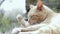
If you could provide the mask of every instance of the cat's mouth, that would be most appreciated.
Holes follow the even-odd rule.
[[[36,20],[32,20],[31,22],[30,20],[30,25],[33,25],[38,24]]]

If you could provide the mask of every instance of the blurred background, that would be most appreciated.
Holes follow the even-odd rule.
[[[19,26],[19,23],[17,22],[17,20],[13,20],[14,17],[12,19],[9,16],[8,18],[3,18],[4,15],[4,10],[2,9],[2,10],[0,9],[0,34],[3,34],[3,33],[10,33],[10,32],[14,27],[18,27]],[[44,4],[56,12],[59,13],[60,12],[60,0],[42,0]],[[26,13],[25,18],[30,9],[29,7],[30,4],[36,5],[37,2],[37,0],[26,0],[26,11],[28,12]],[[0,7],[4,3],[5,0],[0,0]],[[17,12],[18,10],[16,11]],[[7,0],[6,1],[7,1]]]
[[[60,0],[42,0],[45,5],[54,10],[57,12],[60,12],[59,9],[60,11],[60,6],[59,8],[60,4]],[[29,9],[28,5],[30,4],[28,3],[35,5],[36,5],[37,1],[38,0],[28,0],[26,1],[27,5],[27,9]]]

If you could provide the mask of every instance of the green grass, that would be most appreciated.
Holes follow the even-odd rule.
[[[60,13],[60,9],[57,9],[53,8],[52,10],[57,13]]]
[[[0,14],[0,32],[4,32],[10,29],[11,27],[11,22],[10,18],[4,19],[6,18],[2,18],[4,17]]]

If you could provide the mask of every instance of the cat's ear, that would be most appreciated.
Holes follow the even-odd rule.
[[[37,8],[38,10],[42,10],[43,6],[43,2],[40,0],[37,2]]]
[[[34,7],[34,5],[30,5],[30,9]]]

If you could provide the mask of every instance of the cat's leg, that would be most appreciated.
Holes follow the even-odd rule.
[[[29,25],[28,21],[25,21],[22,15],[18,14],[17,17],[18,22],[23,26],[25,27],[29,26]]]
[[[41,27],[48,26],[45,24],[35,24],[37,25],[33,25],[25,28],[21,30],[24,32],[33,31],[35,31],[41,28]]]
[[[22,31],[20,30],[23,28],[15,28],[12,30],[12,34],[17,34]]]

